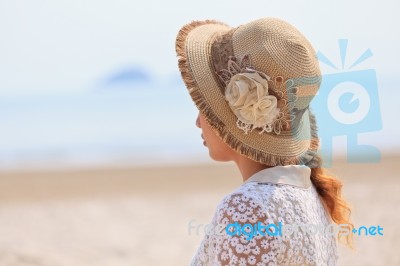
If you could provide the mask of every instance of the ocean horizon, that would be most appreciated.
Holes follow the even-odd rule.
[[[133,88],[128,86],[103,88],[71,93],[66,92],[4,97],[0,98],[0,122],[1,126],[0,137],[0,169],[20,169],[61,167],[65,168],[76,167],[114,165],[140,165],[192,163],[209,161],[208,152],[203,146],[200,136],[201,132],[194,124],[198,112],[182,83],[166,85],[144,83]],[[399,125],[385,122],[393,120],[394,114],[390,109],[393,91],[384,88],[380,93],[383,122],[383,131],[360,134],[359,140],[363,143],[371,143],[384,152],[395,152],[400,148],[400,144],[393,128],[397,129]],[[346,153],[346,139],[342,136],[337,136],[334,145],[334,154],[342,156]]]

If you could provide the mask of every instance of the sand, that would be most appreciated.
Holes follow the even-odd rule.
[[[200,242],[203,234],[196,235],[194,229],[189,236],[188,224],[196,225],[209,223],[216,206],[223,196],[241,185],[240,175],[232,163],[211,163],[195,165],[144,167],[107,167],[92,169],[0,172],[0,266],[45,265],[101,266],[110,265],[116,266],[133,265],[161,265],[172,266],[187,265]],[[357,252],[340,248],[340,265],[400,265],[400,216],[399,212],[400,200],[400,181],[397,166],[400,162],[400,156],[384,156],[380,164],[348,164],[341,160],[336,161],[332,170],[345,182],[344,193],[354,207],[353,214],[355,226],[379,225],[384,228],[384,236],[356,236]]]

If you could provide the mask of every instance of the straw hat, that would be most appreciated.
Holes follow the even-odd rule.
[[[301,164],[309,165],[316,154],[319,144],[314,115],[309,110],[310,102],[317,92],[321,82],[321,75],[317,58],[314,50],[308,41],[296,28],[284,21],[274,18],[262,18],[235,28],[214,20],[195,21],[182,27],[176,39],[176,49],[181,75],[194,102],[218,136],[233,149],[253,160],[273,166],[278,165]]]

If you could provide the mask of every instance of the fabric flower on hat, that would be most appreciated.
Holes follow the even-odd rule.
[[[279,113],[279,109],[277,107],[277,97],[268,94],[268,82],[265,78],[261,77],[259,73],[255,72],[250,72],[248,73],[239,73],[231,77],[231,78],[225,89],[225,98],[228,102],[231,109],[238,119],[237,123],[238,127],[244,130],[246,134],[255,128],[260,128],[263,130],[259,133],[265,132],[272,132],[272,125]]]

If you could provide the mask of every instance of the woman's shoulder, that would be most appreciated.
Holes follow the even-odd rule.
[[[218,223],[226,224],[237,221],[248,222],[256,221],[261,217],[265,216],[265,212],[263,204],[263,199],[257,188],[252,185],[243,185],[232,192],[226,195],[220,202],[217,207],[216,214],[216,219]]]
[[[252,205],[259,204],[261,205],[277,194],[281,194],[284,192],[280,186],[275,184],[263,184],[261,185],[257,183],[253,182],[254,183],[246,183],[236,189],[230,193],[223,197],[219,205],[221,207],[229,205],[238,205],[242,203],[245,204],[251,203]]]
[[[267,184],[259,184],[255,182],[245,184],[225,196],[217,206],[216,215],[217,222],[226,223],[229,219],[229,222],[254,222],[267,218],[267,216],[272,216],[269,218],[275,218],[274,214],[279,208],[281,213],[281,214],[294,208],[300,208],[296,205],[301,205],[301,203],[315,201],[314,196],[311,189],[306,190],[287,185]]]

